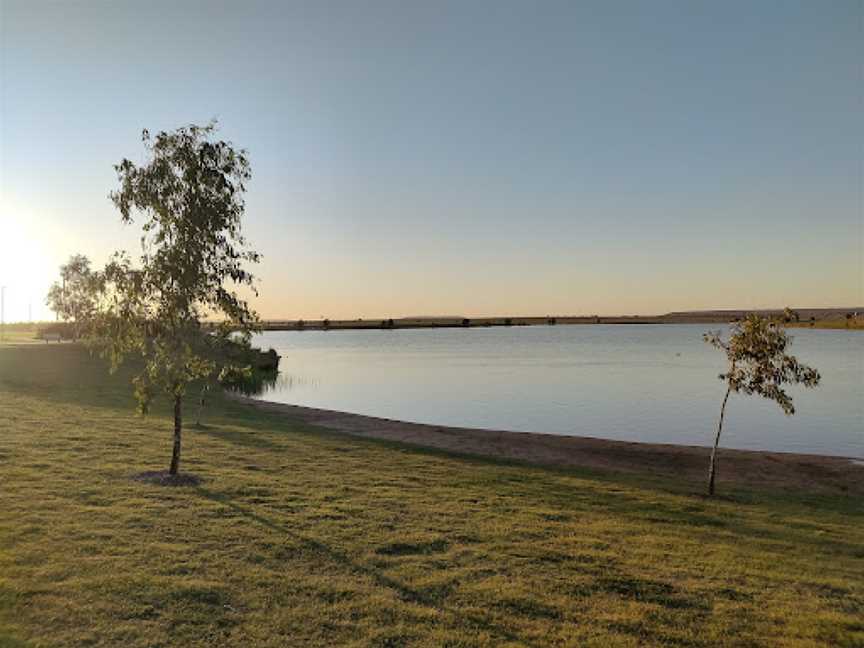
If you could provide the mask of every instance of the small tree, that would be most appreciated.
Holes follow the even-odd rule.
[[[84,255],[78,254],[72,256],[67,263],[60,267],[61,281],[53,283],[49,290],[46,300],[46,304],[62,321],[71,322],[73,338],[78,339],[83,333],[87,322],[92,319],[97,307],[100,278],[99,273],[90,269],[90,260]]]
[[[800,320],[800,314],[796,311],[789,307],[785,307],[783,313],[783,319],[784,323],[799,322]]]
[[[153,139],[145,129],[142,138],[150,160],[141,167],[126,159],[115,166],[121,187],[109,196],[120,211],[123,223],[132,223],[135,213],[143,216],[140,262],[135,267],[126,253],[116,253],[103,274],[102,304],[93,333],[116,368],[126,356],[140,356],[144,367],[134,380],[135,391],[141,410],[146,411],[157,390],[165,392],[173,400],[174,426],[173,449],[169,474],[178,475],[181,452],[183,398],[190,382],[207,378],[224,368],[212,355],[219,348],[208,336],[214,335],[201,327],[204,316],[222,318],[223,335],[229,329],[247,337],[256,324],[257,316],[231,286],[249,286],[254,292],[253,277],[243,266],[260,260],[256,252],[246,250],[241,231],[245,185],[252,175],[245,151],[236,151],[229,142],[214,140],[215,122],[203,127],[192,125],[170,132],[161,132]]]
[[[723,339],[720,331],[705,333],[705,341],[726,354],[729,364],[727,372],[718,376],[728,386],[722,403],[718,427],[711,454],[708,475],[708,494],[713,495],[715,491],[716,458],[727,403],[730,393],[756,394],[777,403],[786,415],[793,415],[795,411],[792,399],[782,388],[784,384],[802,384],[806,387],[816,387],[820,380],[819,371],[799,363],[796,357],[784,353],[793,339],[773,321],[755,314],[749,314],[741,321],[733,322],[728,340]]]

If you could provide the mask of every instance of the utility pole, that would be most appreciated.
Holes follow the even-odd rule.
[[[5,339],[5,292],[6,286],[0,286],[0,343]]]

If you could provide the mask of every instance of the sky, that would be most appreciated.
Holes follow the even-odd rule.
[[[338,318],[443,315],[647,314],[709,308],[861,306],[864,302],[862,186],[864,182],[864,6],[861,1],[521,1],[169,2],[0,0],[0,284],[6,286],[6,321],[52,318],[43,299],[60,266],[73,252],[87,254],[98,267],[118,248],[136,251],[141,230],[123,225],[107,194],[118,185],[113,166],[123,158],[145,162],[140,134],[219,119],[221,136],[248,150],[252,168],[243,230],[262,258],[255,306],[264,318]]]

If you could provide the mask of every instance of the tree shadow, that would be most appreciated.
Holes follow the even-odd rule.
[[[218,493],[203,487],[197,487],[197,492],[203,497],[226,506],[246,518],[271,530],[284,534],[298,542],[305,548],[371,579],[380,586],[394,591],[401,600],[443,612],[462,622],[471,624],[508,641],[515,642],[528,646],[540,648],[540,644],[535,643],[499,625],[485,617],[474,614],[445,605],[431,596],[393,578],[370,566],[356,560],[345,553],[319,540],[305,536],[282,524],[236,503],[226,495]]]
[[[190,426],[189,432],[216,440],[234,445],[258,449],[276,451],[285,451],[285,446],[268,439],[264,436],[245,431],[233,429],[212,424],[200,427]]]

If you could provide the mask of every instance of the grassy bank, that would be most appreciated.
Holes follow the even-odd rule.
[[[861,331],[864,330],[864,317],[849,319],[817,320],[810,322],[792,322],[784,325],[790,328],[813,328],[822,329],[855,330]]]
[[[332,320],[269,320],[260,323],[263,331],[306,330],[343,330],[461,328],[511,327],[562,325],[618,324],[700,324],[712,329],[727,324],[740,314],[735,310],[734,315],[705,313],[673,313],[655,316],[557,316],[535,317],[495,317],[465,318],[459,317]],[[69,325],[53,322],[5,324],[2,328],[0,346],[12,344],[45,343],[39,333],[44,330],[56,332]],[[831,311],[831,317],[822,317],[812,320],[805,318],[798,322],[787,322],[784,326],[795,328],[840,329],[864,331],[864,316],[847,319],[839,312]]]
[[[738,492],[711,502],[691,493],[691,486],[654,478],[544,469],[454,456],[334,434],[217,398],[202,429],[187,429],[184,468],[204,478],[198,487],[167,488],[129,480],[132,473],[168,467],[171,423],[162,410],[147,418],[135,417],[126,375],[106,376],[103,366],[72,345],[0,348],[0,646],[513,646],[580,645],[769,646],[864,645],[864,508],[856,497]]]
[[[8,328],[2,332],[4,333],[0,339],[0,346],[10,345],[31,344],[45,344],[44,340],[39,339],[35,330],[20,328]]]

